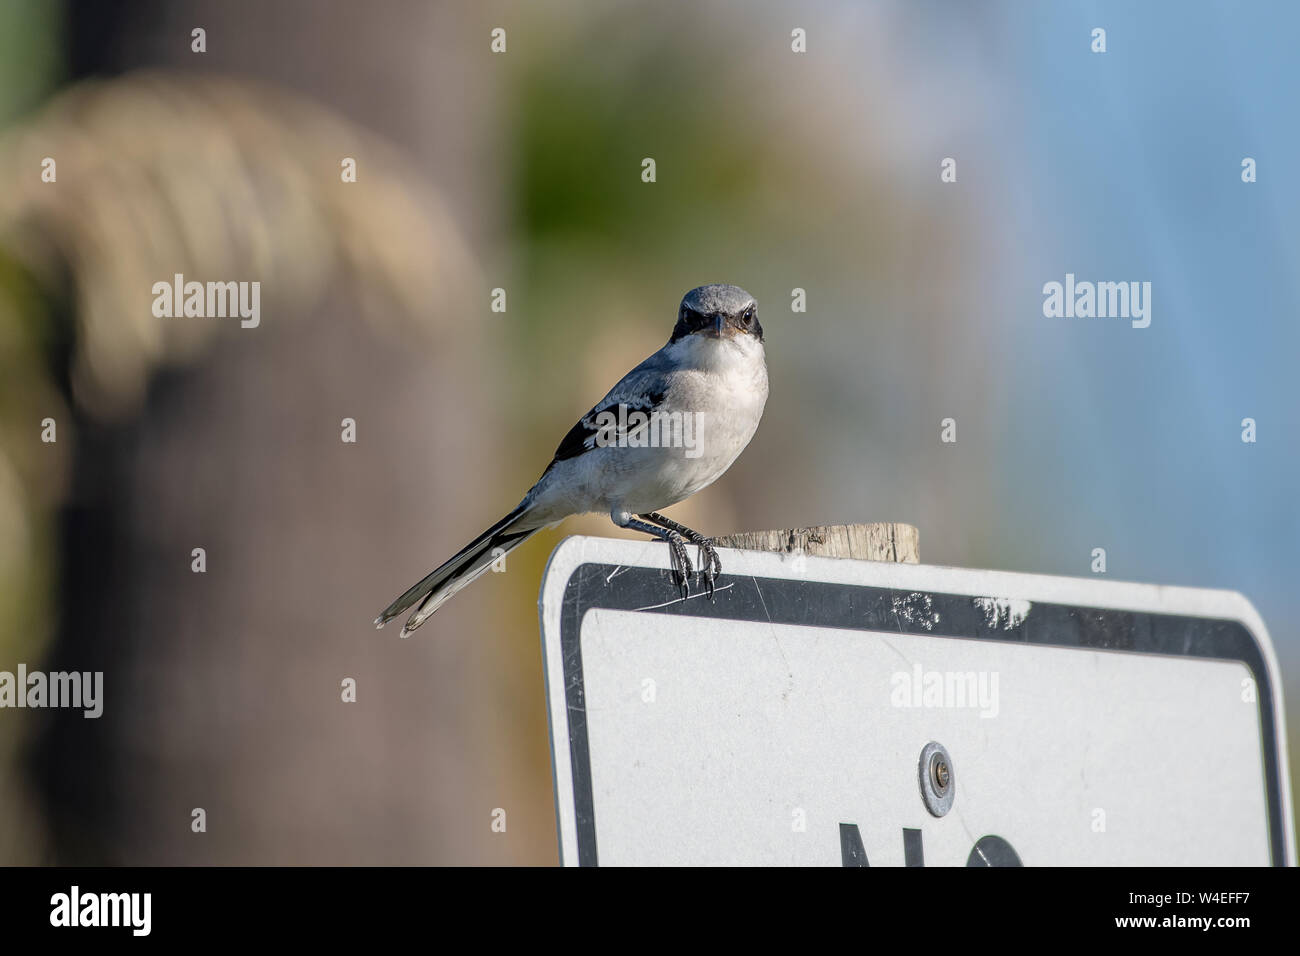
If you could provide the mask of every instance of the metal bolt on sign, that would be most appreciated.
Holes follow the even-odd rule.
[[[955,795],[955,771],[950,757],[945,747],[937,742],[932,741],[922,749],[918,767],[921,796],[928,811],[935,817],[942,817],[951,809]]]

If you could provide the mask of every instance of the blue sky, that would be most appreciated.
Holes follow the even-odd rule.
[[[1106,546],[1111,577],[1242,590],[1260,609],[1286,667],[1294,696],[1300,659],[1300,599],[1293,579],[1300,568],[1300,383],[1294,366],[1300,349],[1298,186],[1290,165],[1300,156],[1300,80],[1293,40],[1300,31],[1300,4],[1093,4],[1005,4],[1003,22],[1018,34],[1001,69],[1007,97],[1000,157],[1024,188],[1009,187],[1006,229],[1017,252],[1004,292],[1008,327],[1025,360],[1003,395],[1008,416],[1024,422],[1022,431],[1007,436],[1003,507],[1052,532],[1039,541],[1046,570],[1079,574],[1079,549]],[[1140,331],[1116,320],[1043,318],[1041,285],[1068,273],[1092,280],[1152,281],[1152,327]],[[1107,53],[1092,54],[1087,43],[1093,26],[1107,29]],[[1258,443],[1242,444],[1240,421],[1249,416],[1258,422]],[[1241,160],[1256,159],[1258,182],[1242,183]]]

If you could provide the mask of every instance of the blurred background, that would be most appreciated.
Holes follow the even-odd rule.
[[[1292,365],[1300,343],[1300,185],[1287,166],[1300,152],[1294,3],[818,3],[692,2],[522,3],[0,0],[0,666],[105,671],[104,717],[49,710],[0,711],[0,863],[553,863],[558,858],[535,597],[546,556],[564,534],[618,532],[603,518],[575,519],[523,546],[407,641],[370,626],[377,610],[519,500],[570,424],[626,370],[667,339],[681,294],[702,282],[735,282],[757,295],[767,340],[772,394],[757,438],[725,479],[670,514],[709,533],[882,519],[918,525],[923,562],[1085,576],[1100,546],[1110,578],[1242,590],[1262,612],[1283,663],[1294,741],[1299,740],[1300,390]],[[1043,317],[1043,286],[1065,277],[1152,282],[1152,323]],[[173,277],[261,282],[261,321],[154,318],[152,284]],[[342,678],[357,680],[357,703],[340,703]],[[207,835],[190,832],[194,807],[207,810]],[[958,419],[956,444],[939,441],[945,417]],[[939,181],[943,158],[956,159],[957,182]],[[1107,30],[1107,53],[1091,52],[1093,28]],[[42,419],[57,421],[57,443],[41,442]],[[1258,161],[1258,182],[1240,180],[1246,156]],[[792,29],[806,30],[807,53],[791,52]],[[792,289],[806,289],[807,312],[791,312]],[[1258,442],[1240,440],[1245,417],[1257,420]],[[342,419],[356,420],[357,442],[341,442]],[[356,159],[356,183],[341,182],[343,158]],[[507,811],[507,833],[490,831],[494,809]],[[207,573],[190,571],[196,547],[207,551]],[[656,159],[656,183],[641,181],[644,157]]]

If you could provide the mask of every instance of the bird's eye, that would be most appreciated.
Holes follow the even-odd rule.
[[[746,324],[751,324],[755,315],[754,307],[750,307],[745,310],[743,314],[743,318]]]

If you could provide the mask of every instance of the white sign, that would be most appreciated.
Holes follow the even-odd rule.
[[[669,577],[667,548],[660,543],[572,537],[555,549],[542,585],[541,615],[562,861],[570,865],[1278,865],[1295,861],[1279,670],[1264,625],[1250,603],[1238,593],[960,569],[722,550],[724,572],[712,601],[698,590],[683,601]]]

